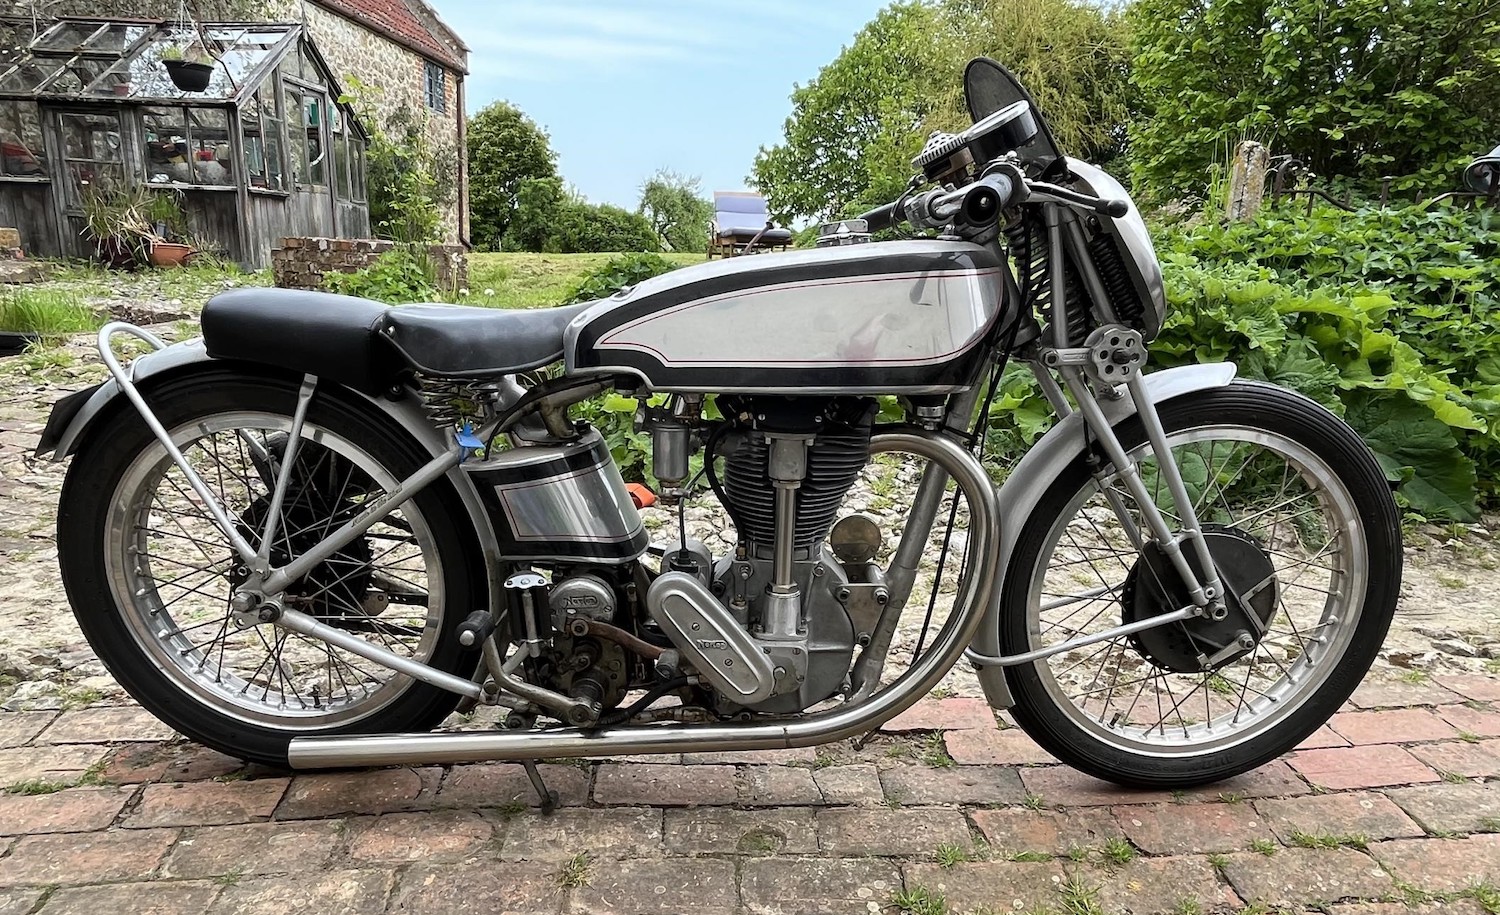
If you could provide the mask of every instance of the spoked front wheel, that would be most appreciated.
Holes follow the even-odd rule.
[[[1402,553],[1396,508],[1382,471],[1356,433],[1311,400],[1273,386],[1242,382],[1167,402],[1159,413],[1220,574],[1237,597],[1226,620],[1192,619],[1109,639],[1007,670],[1018,723],[1052,754],[1081,770],[1118,783],[1154,787],[1182,787],[1215,781],[1252,769],[1292,749],[1335,712],[1366,674],[1388,630],[1399,589]],[[1057,478],[1024,526],[1008,574],[1000,636],[1005,655],[1033,651],[1178,609],[1186,598],[1117,469],[1102,457],[1096,466],[1081,458]],[[1179,527],[1173,503],[1137,420],[1116,430],[1170,527]]]

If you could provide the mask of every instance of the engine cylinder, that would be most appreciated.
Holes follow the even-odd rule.
[[[769,471],[771,449],[765,433],[806,434],[813,442],[807,451],[806,474],[796,492],[795,550],[810,550],[825,538],[847,493],[869,458],[869,443],[876,405],[870,400],[840,399],[798,404],[810,420],[805,426],[793,417],[784,419],[756,403],[746,411],[757,418],[735,449],[725,456],[724,489],[742,538],[754,545],[769,546],[775,542],[776,497]]]

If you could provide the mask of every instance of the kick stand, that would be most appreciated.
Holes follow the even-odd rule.
[[[522,762],[524,770],[533,787],[539,796],[541,814],[548,815],[553,814],[559,805],[559,795],[546,787],[535,760],[527,760]]]

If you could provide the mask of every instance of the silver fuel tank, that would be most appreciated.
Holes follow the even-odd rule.
[[[1004,259],[997,250],[965,242],[908,240],[739,257],[680,269],[642,282],[588,308],[569,323],[563,345],[569,374],[609,372],[638,376],[652,389],[721,392],[942,394],[969,385],[989,334],[1015,319],[1016,303],[1005,302]]]

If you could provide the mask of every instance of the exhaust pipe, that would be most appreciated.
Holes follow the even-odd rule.
[[[932,689],[961,657],[976,633],[998,579],[998,516],[995,490],[975,457],[950,439],[922,433],[899,432],[879,436],[886,449],[921,455],[944,467],[968,500],[970,548],[974,550],[953,611],[928,653],[887,688],[864,702],[788,722],[607,728],[589,732],[576,729],[459,732],[293,738],[288,749],[288,764],[297,769],[418,765],[531,760],[554,757],[586,757],[799,748],[850,738],[870,731],[904,711]]]

